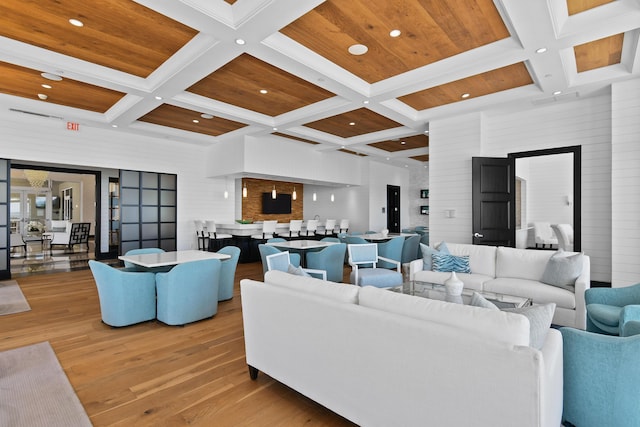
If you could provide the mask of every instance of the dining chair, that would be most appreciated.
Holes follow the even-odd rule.
[[[169,268],[162,267],[158,267],[151,269],[140,266],[124,260],[124,266],[127,271],[155,272],[168,271],[172,266],[167,267]],[[146,254],[161,253],[165,252],[162,248],[140,248],[138,249],[133,249],[126,252],[125,255],[133,255]]]
[[[401,272],[400,262],[390,259],[382,257],[378,255],[378,245],[374,243],[368,243],[364,244],[351,244],[347,245],[349,264],[352,268],[350,276],[350,282],[358,286],[373,286],[384,288],[397,286],[403,284],[403,276]],[[396,270],[377,267],[378,261],[385,261],[396,264]]]
[[[287,251],[266,255],[267,271],[276,270],[294,274],[305,275],[312,277],[317,277],[327,281],[327,274],[325,270],[306,268],[295,266],[291,263],[290,253]]]
[[[402,262],[402,256],[403,248],[405,241],[405,237],[401,236],[397,236],[385,242],[381,242],[377,243],[378,254],[382,257],[393,260],[393,262],[389,262],[382,260],[378,263],[379,267],[384,268],[395,268],[395,262]]]
[[[217,232],[216,222],[213,220],[206,220],[205,224],[208,238],[208,243],[207,248],[210,250],[217,250],[222,245],[228,242],[229,239],[233,238],[232,234],[220,233]]]
[[[225,301],[231,299],[232,300],[235,280],[235,275],[239,258],[241,252],[240,248],[233,246],[225,246],[216,253],[230,255],[230,258],[221,261],[219,284],[218,291],[218,301]]]
[[[290,220],[289,226],[289,230],[286,232],[278,233],[279,236],[282,236],[291,238],[295,237],[299,237],[302,227],[303,220]]]
[[[326,279],[330,281],[341,283],[343,281],[344,269],[344,261],[347,245],[343,243],[339,243],[328,247],[316,252],[309,252],[306,256],[306,264],[307,268],[326,271]]]
[[[258,240],[263,240],[265,241],[271,238],[273,238],[276,230],[277,220],[271,220],[267,221],[263,221],[262,226],[262,233],[252,235],[251,238]]]
[[[207,250],[208,248],[209,247],[205,246],[208,242],[205,237],[205,221],[201,220],[194,220],[194,224],[197,240],[198,246],[198,250]]]
[[[550,249],[554,245],[558,245],[558,240],[555,235],[553,231],[549,222],[533,222],[535,244],[537,248],[539,244],[543,249],[548,245]]]
[[[347,219],[341,219],[339,225],[339,233],[347,233],[349,228],[349,220]]]
[[[339,238],[337,237],[324,237],[319,241],[330,242],[339,243],[341,242]]]
[[[558,249],[562,249],[566,251],[573,251],[573,227],[569,224],[551,224],[551,227],[558,241]]]
[[[327,219],[324,225],[324,229],[318,233],[316,234],[326,235],[324,236],[333,235],[334,233],[334,229],[336,225],[336,220],[334,219]]]
[[[155,274],[150,272],[140,272],[124,271],[95,260],[89,260],[88,264],[94,278],[97,287],[102,321],[106,324],[113,327],[121,327],[156,319],[156,283]]]
[[[266,257],[269,255],[276,254],[282,252],[276,247],[264,244],[259,244],[258,247],[259,252],[263,268],[263,276],[268,270]],[[300,255],[296,253],[290,253],[290,263],[296,267],[300,267]]]
[[[316,233],[318,225],[318,220],[313,219],[315,220],[308,220],[306,226],[306,236],[314,236]]]
[[[402,264],[408,263],[416,259],[420,258],[419,249],[419,245],[421,236],[416,234],[405,238],[402,249]]]
[[[221,266],[221,261],[217,259],[208,259],[177,264],[170,272],[155,274],[157,294],[157,319],[168,325],[183,325],[214,316],[217,312],[218,306],[219,283]]]

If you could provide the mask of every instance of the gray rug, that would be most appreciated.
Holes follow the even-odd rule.
[[[12,280],[8,281],[4,281],[0,282],[0,315],[12,314],[31,310],[31,309],[16,281]]]
[[[37,344],[6,351],[0,353],[0,426],[25,427],[80,427],[92,425],[83,407],[75,393],[59,363],[53,350],[48,342]]]

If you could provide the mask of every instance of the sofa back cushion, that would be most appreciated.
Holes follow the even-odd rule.
[[[469,331],[481,338],[488,340],[504,342],[515,345],[528,346],[530,341],[529,321],[523,316],[517,314],[491,310],[484,308],[452,303],[413,296],[368,286],[361,289],[359,295],[359,304],[370,308],[402,315],[422,320],[444,324]]]
[[[457,256],[469,256],[469,262],[470,272],[474,274],[480,274],[492,277],[496,277],[496,272],[495,268],[496,260],[496,247],[492,246],[450,243],[446,242],[450,254]]]
[[[339,302],[354,304],[358,303],[359,288],[355,286],[326,281],[320,279],[291,274],[273,269],[265,274],[265,283],[298,291],[305,292],[333,300]]]
[[[552,251],[510,248],[508,247],[498,247],[496,261],[496,277],[505,278],[503,277],[517,278],[540,281],[546,268],[548,260],[555,253]]]

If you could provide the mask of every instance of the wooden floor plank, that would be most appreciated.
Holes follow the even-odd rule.
[[[95,427],[105,426],[350,426],[354,424],[261,373],[256,381],[250,380],[245,361],[239,282],[240,278],[262,279],[261,263],[238,264],[233,300],[219,303],[218,313],[213,318],[180,327],[169,326],[153,321],[122,328],[112,328],[101,322],[98,297],[90,270],[35,275],[16,278],[31,307],[31,311],[0,317],[0,351],[45,341],[49,341]]]

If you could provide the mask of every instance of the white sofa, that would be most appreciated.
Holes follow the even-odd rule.
[[[264,373],[361,426],[473,426],[478,427],[517,426],[558,427],[561,421],[563,394],[563,362],[561,333],[549,328],[544,344],[540,350],[529,347],[529,320],[523,315],[410,296],[372,287],[363,288],[270,270],[262,282],[246,279],[241,280],[241,294],[247,364],[253,379]]]
[[[452,243],[446,242],[447,247],[452,255],[461,256],[468,255],[471,273],[455,273],[463,281],[465,288],[495,292],[530,298],[535,305],[552,302],[557,303],[553,323],[558,325],[575,327],[581,329],[586,329],[586,311],[584,293],[590,286],[590,258],[584,255],[582,272],[577,279],[573,290],[563,288],[546,284],[540,281],[542,277],[549,259],[555,252],[547,250],[519,249],[514,248]],[[423,258],[410,262],[410,279],[420,281],[443,284],[451,273],[423,270]]]

